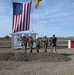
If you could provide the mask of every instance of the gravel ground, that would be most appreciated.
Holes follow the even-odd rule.
[[[64,62],[66,61],[58,62],[50,62],[36,61],[27,62],[21,61],[0,61],[0,75],[74,75],[74,49],[57,49],[57,52],[71,58],[73,60],[68,61]],[[13,50],[10,48],[0,48],[0,53],[13,53],[22,52],[22,50]],[[48,49],[49,54],[50,53],[50,49]],[[40,54],[42,51],[44,50],[40,50]],[[35,53],[36,53],[36,51],[32,51]]]

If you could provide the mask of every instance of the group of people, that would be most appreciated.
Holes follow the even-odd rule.
[[[37,52],[38,53],[39,53],[40,45],[41,42],[44,43],[43,44],[44,51],[47,52],[48,41],[49,43],[50,41],[51,54],[53,52],[53,48],[56,52],[57,53],[56,47],[57,37],[56,39],[55,35],[51,35],[53,36],[48,40],[45,34],[44,37],[40,40],[42,41],[40,42],[39,38],[37,37],[36,37],[35,41],[32,37],[30,33],[29,36],[27,38],[24,36],[21,37],[20,40],[23,52],[27,52],[27,44],[29,46],[30,52],[31,54],[33,51],[33,45],[35,42],[35,48]]]
[[[26,38],[23,34],[22,37],[20,39],[21,44],[23,52],[27,52],[27,44],[28,44],[30,51],[31,54],[32,52],[33,41],[34,41],[30,33],[29,36]]]

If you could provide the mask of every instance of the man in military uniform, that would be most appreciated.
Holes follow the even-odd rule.
[[[42,39],[45,52],[47,52],[47,48],[48,42],[46,35],[44,35],[43,39]]]
[[[27,39],[23,34],[22,37],[20,39],[21,44],[23,52],[27,52]]]
[[[39,53],[40,43],[40,42],[38,38],[37,36],[35,41],[37,53]]]
[[[31,35],[32,34],[29,34],[28,41],[30,52],[31,53],[32,53],[32,49],[33,43],[33,39]]]
[[[55,34],[51,36],[53,37],[50,38],[50,40],[51,52],[52,53],[53,48],[56,52],[57,53],[56,47],[57,37],[56,39]]]

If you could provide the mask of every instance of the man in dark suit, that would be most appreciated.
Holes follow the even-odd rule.
[[[53,47],[56,52],[57,54],[56,46],[57,38],[55,36],[55,34],[51,36],[53,37],[50,38],[50,40],[51,52],[52,54]]]

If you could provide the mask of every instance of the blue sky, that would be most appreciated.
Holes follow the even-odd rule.
[[[43,36],[45,34],[49,37],[53,35],[51,34],[55,34],[57,36],[64,36],[62,37],[69,36],[74,36],[74,31],[73,33],[74,29],[74,0],[42,0],[39,5],[38,9],[36,9],[34,4],[34,0],[32,0],[32,5],[30,23],[31,27],[30,30],[31,32],[33,27],[33,31],[38,33],[38,36]],[[0,37],[2,37],[6,35],[10,35],[8,34],[12,33],[12,0],[4,0],[0,0],[0,27],[1,25],[0,30]],[[13,0],[15,2],[26,2],[30,0],[28,0]]]

